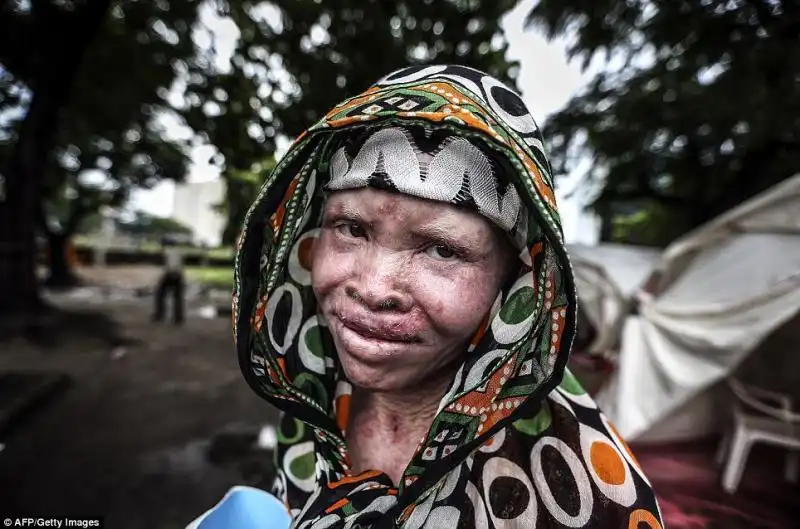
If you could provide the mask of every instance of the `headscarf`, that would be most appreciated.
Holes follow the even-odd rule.
[[[554,196],[551,171],[538,127],[520,97],[497,79],[461,65],[414,66],[390,74],[362,94],[342,102],[298,138],[267,179],[247,216],[237,247],[232,321],[240,365],[249,386],[283,412],[278,431],[276,495],[284,501],[299,529],[386,527],[418,528],[662,527],[656,499],[637,461],[602,412],[565,367],[575,332],[577,299]],[[395,146],[403,133],[412,139],[419,133],[466,140],[489,160],[498,179],[495,195],[468,196],[471,169],[463,168],[460,193],[446,192],[431,199],[469,204],[506,231],[517,243],[521,265],[518,278],[502,288],[487,318],[478,329],[428,431],[418,447],[398,486],[379,470],[352,473],[344,435],[352,390],[342,371],[331,336],[319,315],[311,286],[312,248],[320,229],[327,184],[361,178],[356,187],[390,181],[387,169],[365,155],[356,171],[356,158],[370,139],[392,136]],[[420,181],[410,194],[437,189]],[[497,200],[488,212],[479,207]]]

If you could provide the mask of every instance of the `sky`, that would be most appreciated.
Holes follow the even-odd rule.
[[[502,23],[509,45],[507,55],[508,59],[520,61],[520,71],[517,83],[526,104],[538,123],[542,124],[550,114],[562,108],[593,76],[594,68],[582,73],[579,61],[568,61],[566,53],[566,43],[563,39],[549,42],[535,29],[523,30],[524,17],[536,0],[524,0],[505,16]],[[559,178],[556,192],[567,242],[597,243],[598,224],[593,215],[583,212],[582,198],[572,193],[580,183],[578,174]],[[217,65],[224,70],[238,38],[238,30],[232,22],[218,18],[211,9],[203,11],[201,19],[213,35],[203,34],[196,35],[199,46],[213,38],[217,51]],[[160,216],[171,216],[173,208],[174,183],[165,182],[150,190],[141,190],[134,193],[130,205],[131,209],[141,209]],[[196,147],[192,152],[192,162],[188,178],[189,182],[208,181],[219,177],[219,171],[208,163],[215,149],[208,145]],[[164,115],[163,121],[170,134],[183,135],[188,133],[176,119]],[[279,146],[279,156],[288,145],[288,140]],[[180,87],[173,89],[173,97],[180,98]],[[268,21],[275,13],[265,12]]]

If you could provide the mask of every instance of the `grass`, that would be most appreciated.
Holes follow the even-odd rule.
[[[233,271],[232,267],[187,267],[186,272],[187,278],[192,281],[196,282],[208,287],[231,289],[233,288]]]
[[[161,253],[163,247],[159,244],[154,242],[145,242],[138,246],[113,246],[108,249],[111,251],[124,251],[148,253]],[[216,248],[209,248],[207,251],[209,257],[221,259],[233,259],[234,251],[232,247],[220,247]],[[91,238],[79,235],[74,237],[75,246],[93,248],[95,243]],[[204,251],[200,248],[194,247],[180,247],[183,251],[184,255],[201,255]]]

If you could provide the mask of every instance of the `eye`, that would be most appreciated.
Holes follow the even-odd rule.
[[[360,225],[356,223],[352,222],[343,222],[336,226],[337,230],[343,235],[348,237],[359,238],[365,238],[367,235],[366,230]]]
[[[430,246],[426,249],[426,253],[430,256],[436,259],[441,260],[448,261],[456,259],[460,257],[458,253],[453,249],[446,245],[440,244]]]

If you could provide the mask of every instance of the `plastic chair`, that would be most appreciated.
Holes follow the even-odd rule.
[[[750,450],[753,444],[760,442],[786,448],[790,451],[786,459],[784,476],[787,481],[797,484],[800,471],[800,414],[793,412],[791,398],[787,395],[746,385],[733,378],[728,378],[728,384],[737,400],[734,404],[732,432],[726,435],[720,444],[717,456],[717,463],[725,463],[722,478],[723,489],[730,494],[735,493],[740,483]]]

